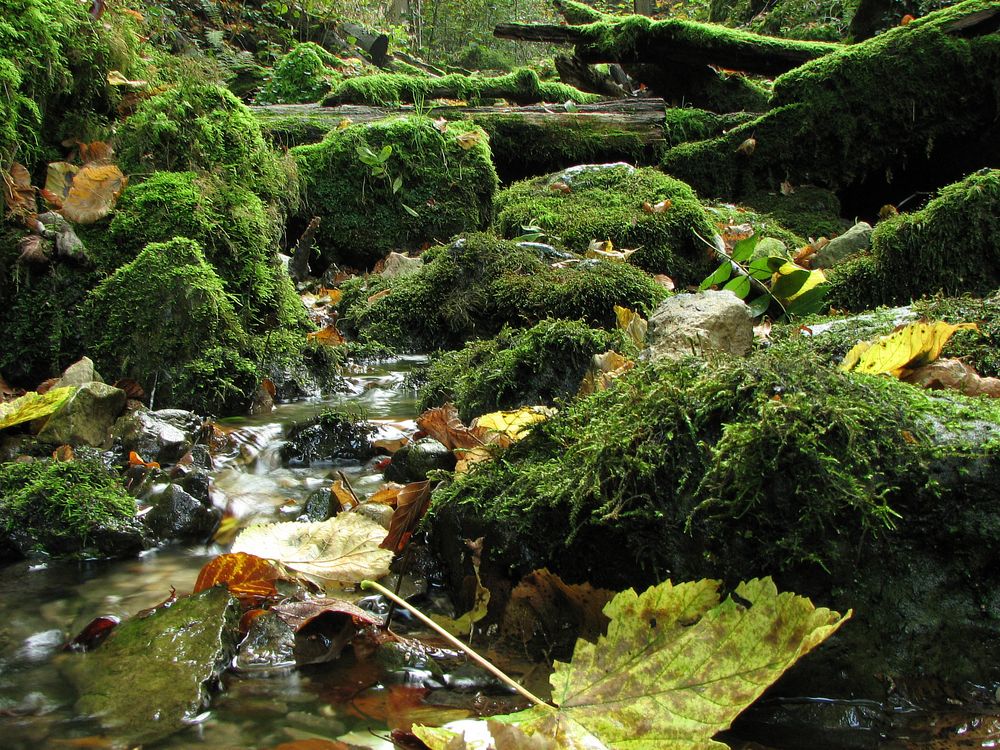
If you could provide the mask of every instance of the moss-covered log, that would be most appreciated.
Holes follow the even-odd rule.
[[[667,152],[663,164],[667,171],[692,185],[702,195],[737,201],[760,190],[776,191],[782,182],[813,184],[842,191],[846,210],[873,214],[883,203],[896,203],[916,191],[935,188],[979,167],[1000,164],[1000,143],[996,125],[1000,108],[1000,34],[988,23],[971,23],[996,5],[986,0],[969,0],[804,65],[776,79],[771,111],[714,139],[681,145]]]

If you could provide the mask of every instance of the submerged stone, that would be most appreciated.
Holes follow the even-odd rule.
[[[162,606],[147,616],[138,615],[118,626],[105,643],[95,651],[73,657],[66,667],[67,676],[80,695],[75,707],[78,713],[95,717],[104,729],[129,745],[151,743],[183,729],[208,703],[210,691],[234,654],[238,636],[239,604],[224,587],[216,587],[181,599],[168,606]]]

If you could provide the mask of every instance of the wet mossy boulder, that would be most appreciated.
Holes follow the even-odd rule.
[[[103,372],[137,380],[148,393],[157,390],[157,404],[214,413],[239,410],[246,405],[257,384],[257,368],[248,357],[250,344],[220,277],[209,264],[200,245],[190,239],[176,238],[167,242],[148,244],[134,260],[120,267],[89,294],[82,311],[88,323],[91,356]]]
[[[0,463],[0,559],[15,559],[35,554],[116,557],[131,555],[148,546],[135,517],[136,503],[125,491],[119,478],[111,474],[99,461],[81,459],[67,462],[48,460]]]
[[[996,163],[1000,157],[995,124],[1000,103],[995,83],[1000,76],[1000,37],[990,25],[988,12],[981,24],[962,22],[993,6],[989,0],[968,0],[888,31],[870,40],[835,51],[792,70],[776,79],[769,112],[716,138],[679,145],[667,151],[661,164],[668,173],[689,183],[700,195],[737,201],[760,190],[776,190],[783,181],[837,190],[856,189],[883,203],[899,193],[900,180],[922,185],[937,175],[953,175],[960,169]],[[739,147],[752,137],[753,149]]]
[[[494,226],[499,234],[512,238],[524,234],[524,226],[536,226],[550,235],[553,242],[571,251],[583,254],[592,240],[611,240],[615,249],[637,249],[628,262],[646,270],[670,275],[679,284],[696,283],[712,271],[712,259],[697,235],[709,240],[714,229],[693,191],[687,185],[652,168],[636,168],[626,164],[579,165],[553,174],[518,183],[500,192],[496,197]],[[664,201],[669,203],[665,210],[654,210],[653,206]]]
[[[128,173],[149,173],[157,170],[218,172],[227,182],[247,188],[266,201],[293,207],[297,201],[297,185],[292,162],[279,156],[263,137],[260,124],[246,105],[225,88],[206,84],[189,84],[176,87],[144,101],[118,131],[117,144],[120,166]]]
[[[289,276],[277,257],[280,227],[274,212],[251,190],[240,185],[228,184],[210,175],[199,175],[194,172],[171,172],[161,171],[142,182],[130,185],[123,195],[108,230],[116,253],[103,264],[109,272],[136,257],[146,244],[166,242],[178,236],[197,241],[205,250],[206,259],[223,280],[244,326],[252,333],[278,327],[304,332],[309,329],[305,312]]]
[[[926,391],[894,380],[844,373],[816,354],[799,338],[748,358],[639,367],[608,390],[568,406],[502,455],[434,493],[429,524],[446,560],[460,559],[450,540],[486,536],[482,576],[516,577],[546,566],[572,583],[584,581],[614,589],[645,585],[667,578],[682,581],[716,576],[730,582],[772,574],[780,587],[810,596],[817,604],[856,611],[852,622],[798,676],[792,694],[882,699],[882,674],[902,685],[909,679],[931,678],[960,691],[967,681],[984,686],[1000,681],[1000,623],[991,540],[1000,523],[991,488],[1000,478],[1000,409],[994,401]]]
[[[968,294],[982,296],[1000,288],[1000,183],[1000,169],[977,171],[960,182],[945,187],[921,210],[893,217],[878,224],[871,236],[871,250],[837,267],[831,275],[832,287],[828,298],[833,306],[854,311],[884,305],[904,304],[920,297],[941,293],[948,295]]]
[[[554,268],[531,247],[500,239],[486,232],[459,238],[449,245],[430,249],[425,255],[428,261],[417,273],[391,280],[375,278],[347,282],[342,306],[344,327],[366,340],[405,350],[429,351],[456,348],[470,338],[494,336],[504,324],[527,326],[546,318],[581,319],[589,325],[609,328],[615,325],[614,305],[620,305],[645,313],[668,294],[644,272],[626,264],[591,259],[566,268]]]
[[[479,127],[462,121],[441,125],[426,117],[405,117],[331,131],[321,143],[298,147],[292,150],[302,178],[304,203],[303,218],[319,216],[321,220],[315,240],[326,266],[333,262],[369,267],[392,249],[415,248],[426,242],[442,241],[457,233],[483,227],[490,221],[492,200],[498,183],[486,135]],[[366,153],[382,161],[380,167],[365,163]]]
[[[274,66],[267,81],[256,97],[257,104],[290,104],[318,102],[325,97],[340,80],[341,76],[336,70],[340,64],[340,60],[319,45],[312,42],[303,42],[296,45],[278,60]]]
[[[372,441],[376,431],[375,427],[361,415],[337,410],[326,410],[314,418],[293,426],[281,450],[282,458],[294,466],[308,466],[313,464],[341,460],[363,461],[371,457],[375,451]]]
[[[627,351],[630,346],[620,333],[591,328],[580,321],[545,320],[528,329],[503,328],[494,338],[470,342],[461,349],[441,354],[433,359],[424,376],[418,407],[421,411],[450,401],[455,404],[463,421],[469,422],[472,418],[489,412],[540,404],[552,405],[557,399],[566,399],[576,394],[594,355],[610,350]]]
[[[520,68],[505,75],[492,77],[475,75],[453,74],[437,77],[399,73],[386,73],[350,78],[343,81],[322,102],[325,107],[349,103],[383,107],[400,105],[405,102],[423,102],[438,98],[468,100],[471,104],[487,100],[504,99],[517,104],[529,104],[543,101],[561,103],[568,101],[579,103],[595,102],[599,99],[598,95],[583,92],[563,83],[540,80],[536,72],[528,68]]]

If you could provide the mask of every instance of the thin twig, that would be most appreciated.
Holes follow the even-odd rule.
[[[456,648],[464,652],[475,662],[501,681],[529,700],[536,705],[551,709],[554,708],[533,694],[499,669],[467,645],[449,633],[428,617],[388,589],[371,580],[365,580],[361,582],[361,588],[375,590],[392,601],[399,606],[405,608],[423,623],[433,630]]]

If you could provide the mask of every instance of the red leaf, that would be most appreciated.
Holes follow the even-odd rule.
[[[93,650],[106,640],[113,630],[120,622],[120,618],[110,615],[95,618],[71,641],[64,646],[64,650],[82,652]]]
[[[279,596],[274,582],[282,577],[279,571],[270,561],[247,553],[240,552],[220,555],[205,565],[200,571],[193,594],[223,583],[244,605],[252,605]]]
[[[429,480],[407,484],[398,494],[396,500],[396,509],[392,516],[388,533],[380,547],[399,553],[404,549],[412,534],[428,509],[430,502],[431,493]]]

